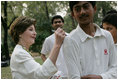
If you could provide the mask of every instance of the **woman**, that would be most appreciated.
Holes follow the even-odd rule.
[[[110,32],[112,35],[116,49],[117,51],[117,11],[115,10],[110,10],[110,12],[109,10],[104,18],[103,17],[102,23],[103,29],[104,29]]]
[[[31,79],[38,78],[36,79],[40,78],[39,79],[44,78],[46,78],[44,79],[49,78],[56,73],[57,69],[55,65],[58,55],[60,48],[63,42],[65,36],[65,32],[62,29],[58,28],[55,33],[55,37],[56,37],[55,43],[51,52],[48,59],[42,64],[44,65],[41,65],[35,61],[31,55],[30,56],[29,48],[35,41],[36,36],[35,27],[35,23],[36,21],[34,19],[22,16],[22,17],[17,18],[11,25],[10,28],[10,34],[16,44],[16,45],[13,52],[11,57],[10,66],[12,74],[12,77],[16,79]]]

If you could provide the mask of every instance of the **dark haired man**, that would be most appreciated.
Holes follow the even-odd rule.
[[[60,78],[64,79],[68,78],[67,75],[67,69],[65,63],[65,61],[63,57],[62,49],[60,49],[59,55],[56,62],[56,65],[58,69],[58,72],[53,76],[52,77],[53,79],[57,79]],[[45,39],[41,52],[41,57],[44,62],[47,58],[45,57],[49,54],[53,47],[55,40],[55,35],[53,34],[51,35]],[[57,30],[60,26],[60,28],[63,28],[64,23],[64,19],[59,15],[57,15],[53,17],[51,21],[52,25],[52,27],[55,29],[53,30]],[[67,33],[66,34],[67,36]]]
[[[103,29],[104,29],[110,32],[112,35],[116,49],[117,52],[117,11],[115,10],[110,10],[110,12],[109,10],[104,18],[103,17],[102,23]]]
[[[64,23],[64,19],[59,15],[55,15],[57,16],[53,16],[51,22],[52,26],[55,30],[59,27],[63,28]]]
[[[116,53],[112,37],[110,33],[109,32],[102,29],[97,25],[93,23],[93,18],[96,11],[96,6],[94,1],[70,1],[69,4],[71,11],[72,16],[77,20],[78,24],[77,28],[70,33],[64,40],[63,47],[64,58],[67,66],[69,77],[69,78],[73,78],[80,79],[78,78],[87,79],[100,79],[104,78],[109,79],[117,78],[117,64]]]
[[[110,10],[105,14],[109,14],[116,13],[117,15],[117,11],[113,9],[111,10]]]

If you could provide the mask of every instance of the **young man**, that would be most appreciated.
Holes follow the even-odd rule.
[[[60,78],[64,79],[67,78],[67,69],[65,63],[65,61],[63,57],[62,49],[60,49],[60,52],[56,62],[56,65],[58,69],[58,71],[52,78],[56,79],[55,78],[57,79]],[[55,41],[55,37],[53,33],[52,35],[51,35],[45,39],[41,52],[41,57],[44,62],[47,58],[46,55],[48,55],[52,49],[53,46]],[[53,17],[52,20],[52,26],[54,29],[55,30],[60,27],[61,28],[63,28],[64,23],[64,19],[59,15],[57,15]]]
[[[104,29],[110,32],[112,35],[114,42],[114,44],[117,52],[117,11],[115,10],[111,10],[109,11],[108,11],[106,15],[103,19],[102,22],[103,29]]]
[[[63,47],[62,46],[65,59],[64,57],[67,66],[69,77],[69,78],[74,79],[72,78],[91,79],[100,79],[104,78],[109,79],[118,77],[117,76],[117,65],[116,52],[114,46],[113,40],[111,34],[107,31],[102,29],[97,25],[93,23],[93,18],[96,11],[96,5],[95,7],[96,2],[92,1],[70,1],[69,4],[71,11],[72,16],[77,20],[78,24],[77,28],[70,33],[64,40]]]

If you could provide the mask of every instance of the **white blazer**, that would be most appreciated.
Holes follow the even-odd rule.
[[[23,46],[17,44],[16,47],[15,47],[11,57],[10,66],[12,74],[12,78],[17,79],[44,79],[49,78],[57,72],[57,68],[55,66],[49,58],[42,64],[44,65],[41,65],[35,61],[31,55],[25,50],[21,47]]]

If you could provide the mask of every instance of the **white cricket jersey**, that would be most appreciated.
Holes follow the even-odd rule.
[[[64,58],[67,65],[68,72],[69,74],[69,78],[76,78],[78,79],[82,77],[80,76],[91,74],[100,75],[103,77],[101,78],[112,79],[117,78],[117,54],[115,50],[114,43],[111,34],[107,31],[100,28],[95,23],[96,28],[96,32],[94,37],[91,36],[87,34],[81,29],[79,25],[78,25],[76,29],[71,32],[64,40],[63,47]]]

